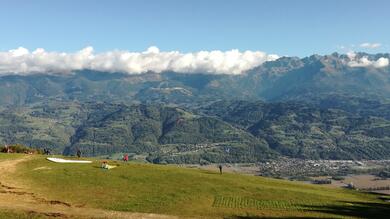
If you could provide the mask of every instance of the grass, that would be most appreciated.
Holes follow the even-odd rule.
[[[311,206],[325,205],[325,202],[320,202],[314,203],[308,200],[299,201],[277,200],[258,200],[250,198],[242,197],[227,197],[219,196],[214,199],[213,207],[237,208],[246,208],[262,210],[265,209],[288,210],[312,210]]]
[[[14,159],[21,158],[26,155],[23,154],[19,154],[13,153],[9,154],[5,153],[0,153],[0,161],[10,160]]]
[[[12,210],[0,210],[0,219],[11,219],[9,218],[18,219],[46,219],[53,218],[53,215],[51,218],[49,215],[45,215],[39,214],[35,212],[24,212]]]
[[[259,177],[227,173],[222,175],[216,172],[210,171],[149,164],[116,162],[109,162],[119,167],[109,170],[100,169],[100,162],[95,160],[93,164],[58,164],[47,161],[44,156],[37,156],[27,162],[19,164],[18,170],[13,177],[31,186],[33,192],[41,194],[50,199],[63,201],[78,205],[85,205],[90,207],[121,211],[142,212],[186,216],[194,216],[208,218],[236,218],[279,217],[329,217],[358,216],[365,212],[360,212],[358,206],[383,206],[381,211],[373,212],[376,216],[388,213],[389,204],[385,204],[374,195],[343,189],[333,189],[320,186]],[[350,209],[356,207],[349,215],[339,209]],[[0,155],[0,159],[10,159],[4,155]]]

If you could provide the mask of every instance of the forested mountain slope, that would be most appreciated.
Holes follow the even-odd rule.
[[[263,64],[239,75],[230,74],[188,73],[172,72],[133,74],[100,72],[85,70],[68,73],[36,74],[20,75],[11,73],[0,76],[0,143],[20,143],[35,147],[51,147],[56,153],[72,154],[79,149],[89,155],[106,155],[119,152],[141,154],[154,162],[251,162],[279,155],[303,158],[318,159],[390,159],[390,67],[377,62],[390,58],[388,54],[375,54],[357,53],[353,56],[334,53],[326,56],[314,55],[306,58],[284,57]]]

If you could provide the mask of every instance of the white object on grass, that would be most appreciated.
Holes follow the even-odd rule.
[[[50,158],[46,158],[47,160],[58,163],[92,163],[92,161],[80,160],[70,160],[59,158],[52,158],[48,157]]]

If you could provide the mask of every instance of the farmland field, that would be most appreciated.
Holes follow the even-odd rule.
[[[387,190],[381,190],[377,188],[379,188],[390,187],[390,179],[382,179],[377,177],[373,175],[365,174],[361,174],[359,175],[350,175],[346,176],[343,180],[332,180],[332,184],[326,185],[329,187],[344,187],[350,183],[354,183],[353,184],[357,189],[362,190],[370,190],[375,189],[374,192],[377,192],[382,194],[386,194],[390,195],[390,190],[386,189]]]

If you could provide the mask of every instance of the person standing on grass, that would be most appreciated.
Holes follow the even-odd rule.
[[[222,168],[223,168],[221,164],[218,166],[218,167],[220,171],[220,174],[222,174]]]
[[[129,158],[128,154],[126,154],[128,153],[124,154],[123,159],[126,163],[127,162]]]
[[[81,150],[79,148],[77,151],[77,157],[80,158],[81,156]]]
[[[46,148],[44,150],[45,155],[50,155],[51,151],[50,153],[50,149]]]
[[[10,149],[8,145],[6,143],[5,147],[6,153],[10,153]]]

